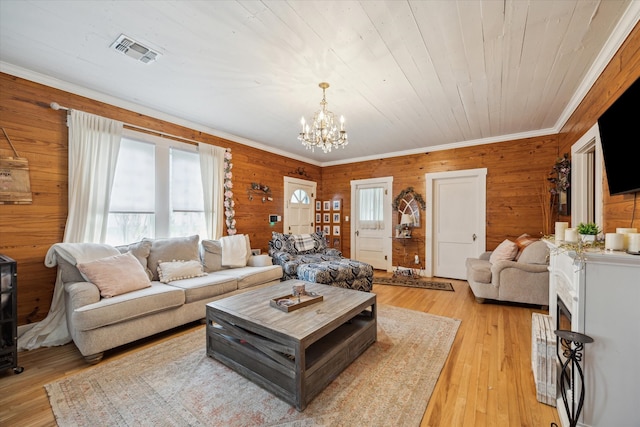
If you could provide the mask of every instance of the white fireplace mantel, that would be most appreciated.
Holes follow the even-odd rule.
[[[583,366],[585,373],[585,388],[586,392],[584,406],[578,426],[628,426],[637,425],[640,414],[638,399],[640,391],[640,257],[620,252],[597,251],[584,253],[580,256],[557,245],[552,241],[545,241],[550,247],[550,275],[549,312],[557,326],[557,297],[562,300],[571,313],[571,329],[589,336],[595,340],[592,344],[585,344]],[[568,426],[561,399],[559,395],[558,410],[564,426]]]

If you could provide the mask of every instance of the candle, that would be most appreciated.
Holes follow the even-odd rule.
[[[555,241],[559,241],[563,240],[565,235],[565,231],[568,227],[568,222],[555,222]]]
[[[629,233],[627,234],[629,243],[628,250],[629,252],[640,253],[640,233]]]
[[[624,235],[619,233],[605,233],[605,250],[622,250],[624,246]]]
[[[565,231],[564,236],[564,240],[567,242],[578,242],[578,233],[576,228],[567,228]]]
[[[636,233],[638,232],[637,228],[616,228],[616,233],[619,233],[624,235],[623,249],[628,249],[629,247],[629,241],[628,234],[632,233]]]

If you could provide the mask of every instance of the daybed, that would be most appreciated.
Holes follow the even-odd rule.
[[[104,351],[174,327],[204,318],[206,314],[205,306],[208,302],[247,290],[279,283],[283,270],[266,256],[252,257],[248,237],[242,235],[225,237],[220,240],[200,240],[197,235],[192,237],[164,239],[148,239],[129,245],[115,247],[103,244],[75,243],[60,243],[52,246],[47,255],[47,266],[58,266],[58,279],[64,283],[67,324],[71,337],[82,354],[89,363],[96,363],[101,360]]]
[[[273,262],[283,268],[283,280],[296,279],[325,284],[368,292],[372,289],[373,275],[373,267],[365,263],[343,257],[341,251],[331,248],[327,248],[324,233],[320,232],[308,234],[284,234],[272,231],[272,238],[269,244],[269,255],[273,258]]]
[[[476,299],[481,304],[485,299],[523,303],[542,306],[549,306],[549,273],[548,269],[549,255],[548,245],[541,241],[530,241],[519,252],[515,242],[504,241],[494,252],[485,252],[478,258],[466,258],[467,280]]]

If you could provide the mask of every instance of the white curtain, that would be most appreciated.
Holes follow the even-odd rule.
[[[381,187],[377,188],[369,188],[359,189],[359,210],[358,227],[361,229],[384,229],[384,189]]]
[[[204,208],[207,231],[209,239],[218,239],[223,235],[224,213],[223,205],[224,185],[224,161],[225,149],[204,143],[199,143],[199,153],[204,202]]]
[[[72,110],[69,117],[69,209],[63,242],[105,243],[110,198],[122,133],[123,123],[83,112]]]
[[[105,239],[110,197],[123,127],[123,123],[83,112],[72,110],[69,115],[69,165],[68,176],[69,188],[68,213],[63,242],[68,243],[84,242],[89,243],[102,243]],[[25,350],[67,344],[71,339],[67,326],[63,284],[58,270],[52,301],[48,315],[18,338],[18,350]]]

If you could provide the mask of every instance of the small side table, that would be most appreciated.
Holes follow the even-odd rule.
[[[401,264],[400,263],[393,273],[393,277],[412,277],[414,276],[421,277],[423,268],[422,263],[415,264],[412,257],[409,261],[407,260],[408,254],[407,247],[409,243],[415,243],[415,253],[419,254],[420,243],[425,240],[421,237],[410,236],[406,237],[400,236],[398,237],[394,237],[393,239],[402,243],[404,252],[403,256],[403,260]],[[401,269],[400,267],[405,267]]]

